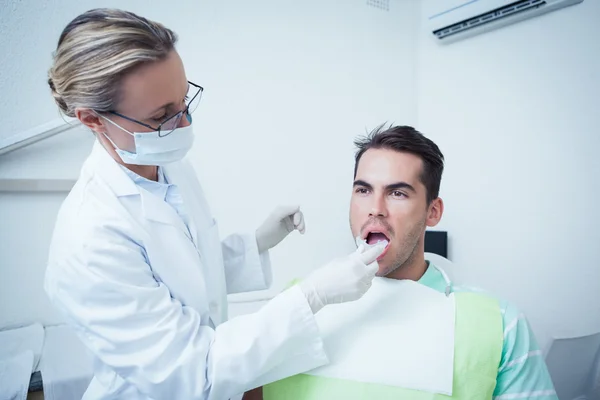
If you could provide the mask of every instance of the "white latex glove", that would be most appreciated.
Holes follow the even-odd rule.
[[[276,208],[256,231],[256,239],[259,251],[261,253],[272,248],[278,244],[290,233],[296,229],[303,235],[305,231],[305,226],[304,217],[298,205],[292,206],[280,206]]]
[[[305,295],[313,312],[316,313],[325,306],[329,304],[340,303],[357,300],[363,296],[371,286],[374,277],[378,270],[379,266],[376,260],[386,247],[386,243],[381,242],[369,248],[359,247],[357,251],[343,258],[337,259],[310,274],[307,278],[299,283],[301,289]]]

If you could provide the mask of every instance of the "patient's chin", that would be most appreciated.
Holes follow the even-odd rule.
[[[378,262],[379,266],[378,272],[377,272],[376,276],[381,277],[385,277],[389,278],[396,279],[395,277],[391,277],[390,275],[397,271],[401,267],[401,263],[398,262],[397,258],[391,257],[391,254],[386,254],[385,258]],[[388,260],[388,256],[390,256],[389,258]]]
[[[379,264],[379,268],[377,273],[376,274],[377,277],[385,277],[390,273],[392,272],[391,267],[390,269],[389,263],[385,263],[384,261],[381,261],[377,264]]]
[[[393,251],[388,251],[393,249],[387,248],[382,257],[377,261],[379,268],[376,276],[381,277],[385,277],[394,270],[393,266],[394,262],[394,257],[392,257]]]

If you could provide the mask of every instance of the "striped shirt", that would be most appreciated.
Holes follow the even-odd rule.
[[[524,315],[513,305],[503,300],[497,299],[502,314],[504,335],[502,354],[498,371],[496,387],[494,393],[494,400],[517,399],[558,400],[542,352]],[[444,292],[446,283],[442,275],[437,269],[430,266],[418,282],[440,292]],[[455,292],[479,292],[483,295],[490,295],[483,291],[473,288],[456,286],[451,289]]]

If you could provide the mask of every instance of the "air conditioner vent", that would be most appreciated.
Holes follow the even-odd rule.
[[[546,5],[546,0],[521,0],[502,7],[500,7],[482,14],[466,19],[445,27],[433,31],[434,34],[440,39],[456,34],[469,29],[489,23],[494,21],[521,13],[532,11]]]

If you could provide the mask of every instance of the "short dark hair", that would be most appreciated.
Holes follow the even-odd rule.
[[[356,177],[359,162],[363,154],[370,149],[386,149],[413,154],[421,158],[423,162],[423,168],[420,179],[426,188],[427,205],[439,196],[439,191],[444,165],[444,157],[438,146],[434,142],[412,127],[410,126],[391,126],[386,129],[381,125],[368,134],[355,140],[354,143],[357,147],[355,158],[354,177]]]

